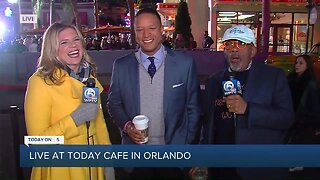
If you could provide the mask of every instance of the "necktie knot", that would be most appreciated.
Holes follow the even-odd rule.
[[[154,63],[154,61],[155,57],[148,57],[147,59],[152,63]]]
[[[148,57],[147,59],[151,62],[148,68],[148,72],[151,78],[153,78],[153,77],[156,72],[156,67],[154,63],[154,59],[156,58],[152,57]]]

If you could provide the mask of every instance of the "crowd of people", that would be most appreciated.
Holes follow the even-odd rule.
[[[91,78],[101,94],[103,89],[96,76],[96,65],[86,51],[92,48],[109,49],[113,41],[119,43],[111,47],[125,48],[129,45],[119,45],[129,37],[106,36],[101,42],[97,39],[84,38],[75,26],[55,23],[46,30],[43,40],[41,53],[36,72],[29,78],[25,101],[25,116],[28,134],[33,135],[64,136],[66,144],[111,144],[103,113],[101,108],[107,108],[111,119],[120,129],[123,144],[150,145],[185,144],[284,144],[286,139],[298,139],[300,143],[309,143],[309,136],[299,137],[295,132],[306,126],[308,134],[319,137],[320,132],[317,126],[319,118],[320,88],[314,77],[311,64],[308,56],[299,56],[295,64],[295,72],[287,78],[282,70],[252,60],[257,52],[255,35],[251,29],[243,25],[234,26],[226,30],[222,39],[226,60],[229,66],[207,79],[203,101],[200,102],[200,87],[194,58],[178,51],[173,51],[170,47],[163,45],[162,23],[159,15],[155,9],[142,9],[136,14],[134,27],[138,49],[114,62],[109,92],[106,107],[101,103],[100,94],[97,103],[82,103],[82,89]],[[194,173],[200,169],[206,173],[208,179],[283,179],[289,176],[289,168],[179,168],[175,167],[163,168],[154,167],[140,168],[124,168],[120,179],[185,179],[194,178]],[[112,167],[108,167],[69,167],[35,167],[32,171],[31,179],[101,179],[112,180],[116,178]],[[144,134],[133,125],[133,118],[140,114],[147,116],[149,120],[148,141],[145,143]],[[226,88],[222,82],[236,79],[239,90],[234,94],[226,95]],[[212,44],[205,31],[204,43]],[[196,46],[190,36],[188,47]],[[183,38],[178,34],[179,43],[183,44]],[[303,174],[308,178],[311,174]],[[311,123],[313,128],[308,127]]]
[[[86,45],[86,50],[90,50],[88,51],[95,50],[126,50],[131,48],[130,41],[130,37],[128,34],[120,33],[119,34],[115,34],[104,36],[102,36],[102,38],[93,37],[89,35],[88,36],[84,37]],[[13,40],[9,41],[4,41],[0,42],[0,52],[18,53],[27,52],[41,52],[42,38],[42,36],[38,36],[36,35],[34,36],[27,36],[23,38],[17,38]]]
[[[42,37],[40,36],[27,36],[23,38],[17,38],[13,40],[9,40],[3,41],[5,40],[0,41],[0,52],[16,53],[29,52],[39,52],[41,51]]]
[[[119,50],[136,49],[132,47],[130,34],[126,33],[114,33],[106,35],[99,35],[99,37],[94,37],[90,35],[86,35],[84,38],[86,46],[86,50],[92,51],[93,50]],[[18,53],[27,52],[41,52],[42,36],[36,35],[32,36],[28,35],[27,36],[19,38],[9,41],[10,40],[4,41],[0,41],[0,52]],[[165,33],[161,35],[163,35],[163,39],[162,43],[167,47],[173,49],[179,49],[192,50],[197,48],[206,49],[211,49],[214,42],[210,36],[208,36],[208,31],[204,31],[204,38],[201,46],[198,46],[196,41],[194,39],[193,34],[189,37],[183,37],[182,34],[177,34],[175,39],[173,41],[172,35],[167,34]]]
[[[85,37],[86,47],[87,50],[126,50],[131,48],[130,40],[130,36],[126,34],[119,33],[119,34],[104,36],[101,38],[92,38],[89,36]]]

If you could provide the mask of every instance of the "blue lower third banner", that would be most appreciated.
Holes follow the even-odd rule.
[[[25,145],[20,145],[20,163],[21,167],[46,167],[50,166],[61,167],[74,166],[72,167],[102,166],[125,167],[192,167],[196,166],[205,167],[294,167],[298,166],[309,167],[320,167],[320,145],[31,145],[28,147]]]

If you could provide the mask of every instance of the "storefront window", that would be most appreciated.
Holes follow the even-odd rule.
[[[229,28],[237,24],[244,24],[249,26],[250,27],[257,21],[259,20],[259,16],[261,16],[261,13],[247,12],[233,12],[229,11],[231,12],[218,12],[217,25],[217,50],[219,51],[223,51],[223,47],[222,43],[221,43],[224,32]]]
[[[307,29],[308,31],[307,25],[307,21],[308,17],[307,13],[295,13],[294,16],[293,37],[293,53],[298,54],[302,54],[308,51],[307,49],[306,51],[307,33]],[[313,27],[311,24],[309,27],[309,38],[308,43],[309,41],[308,48],[311,48],[312,37]]]
[[[308,18],[308,14],[306,13],[295,13],[294,16],[293,35],[293,53],[298,54],[302,54],[308,51],[306,48],[307,37],[307,33],[308,29],[307,26]],[[309,27],[309,38],[308,42],[309,42],[308,46],[309,50],[311,47],[313,27],[311,24]]]
[[[233,24],[218,23],[217,30],[217,50],[219,51],[223,51],[224,49],[223,45],[222,44],[222,38],[224,34],[225,31],[229,28],[233,26]]]
[[[270,34],[269,39],[269,47],[268,52],[273,52],[274,40],[273,36],[274,32],[274,28],[272,27],[270,27],[269,34]]]
[[[294,32],[293,41],[293,52],[296,54],[302,54],[308,51],[307,49],[306,51],[307,33],[307,25],[294,25],[293,28],[293,34]],[[308,45],[308,49],[312,48],[311,47],[312,37],[313,26],[309,26],[309,41],[308,39],[309,44]]]
[[[259,16],[259,14],[253,12],[218,12],[218,17],[217,22],[220,23],[253,23],[259,19],[260,18],[255,16]],[[261,17],[261,12],[260,15]]]
[[[277,27],[277,35],[276,33],[277,39],[277,52],[283,52],[287,53],[290,52],[290,27]]]
[[[236,12],[219,12],[218,15],[217,22],[220,23],[235,23],[237,21],[237,17],[238,13]]]
[[[271,13],[270,16],[271,24],[292,24],[292,13]]]
[[[308,17],[307,13],[295,13],[294,16],[294,24],[307,24],[307,21]]]
[[[270,17],[271,25],[270,23],[269,52],[275,52],[292,53],[299,54],[307,52],[306,46],[306,42],[309,42],[308,47],[310,49],[312,44],[313,34],[314,25],[310,25],[309,30],[309,38],[307,41],[307,21],[308,17],[307,13],[296,13],[292,12],[288,13],[276,12],[271,12]],[[217,23],[217,50],[223,50],[223,47],[221,41],[224,33],[226,29],[237,24],[242,24],[246,25],[257,31],[258,29],[260,33],[257,34],[258,42],[262,42],[262,32],[261,25],[263,24],[262,19],[262,12],[247,12],[243,11],[239,12],[235,11],[230,11],[226,12],[220,11],[222,12],[218,12]]]
[[[305,25],[294,25],[293,28],[293,35],[294,33],[293,40],[293,53],[298,54],[304,53],[305,51],[306,42],[307,34],[307,26]]]
[[[238,23],[252,23],[256,22],[256,18],[257,18],[258,21],[259,17],[256,17],[256,16],[256,13],[250,12],[239,12],[238,15]]]

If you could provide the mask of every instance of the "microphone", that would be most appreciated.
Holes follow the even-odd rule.
[[[226,81],[222,81],[223,91],[224,96],[232,95],[236,95],[237,94],[242,95],[242,92],[241,85],[240,81],[234,78],[234,72],[230,72],[229,78],[230,79]]]
[[[98,102],[99,93],[99,89],[96,87],[95,86],[95,79],[93,78],[88,78],[88,80],[86,82],[86,86],[83,87],[82,102],[85,103],[93,103],[97,104]],[[90,125],[90,121],[87,121],[86,124],[86,125],[89,130]]]
[[[229,80],[225,81],[222,81],[223,91],[224,96],[233,95],[238,95],[236,94],[242,95],[242,93],[241,84],[239,80],[235,79],[235,76],[233,70],[229,75]],[[237,125],[237,116],[235,112],[233,114],[235,128]]]

